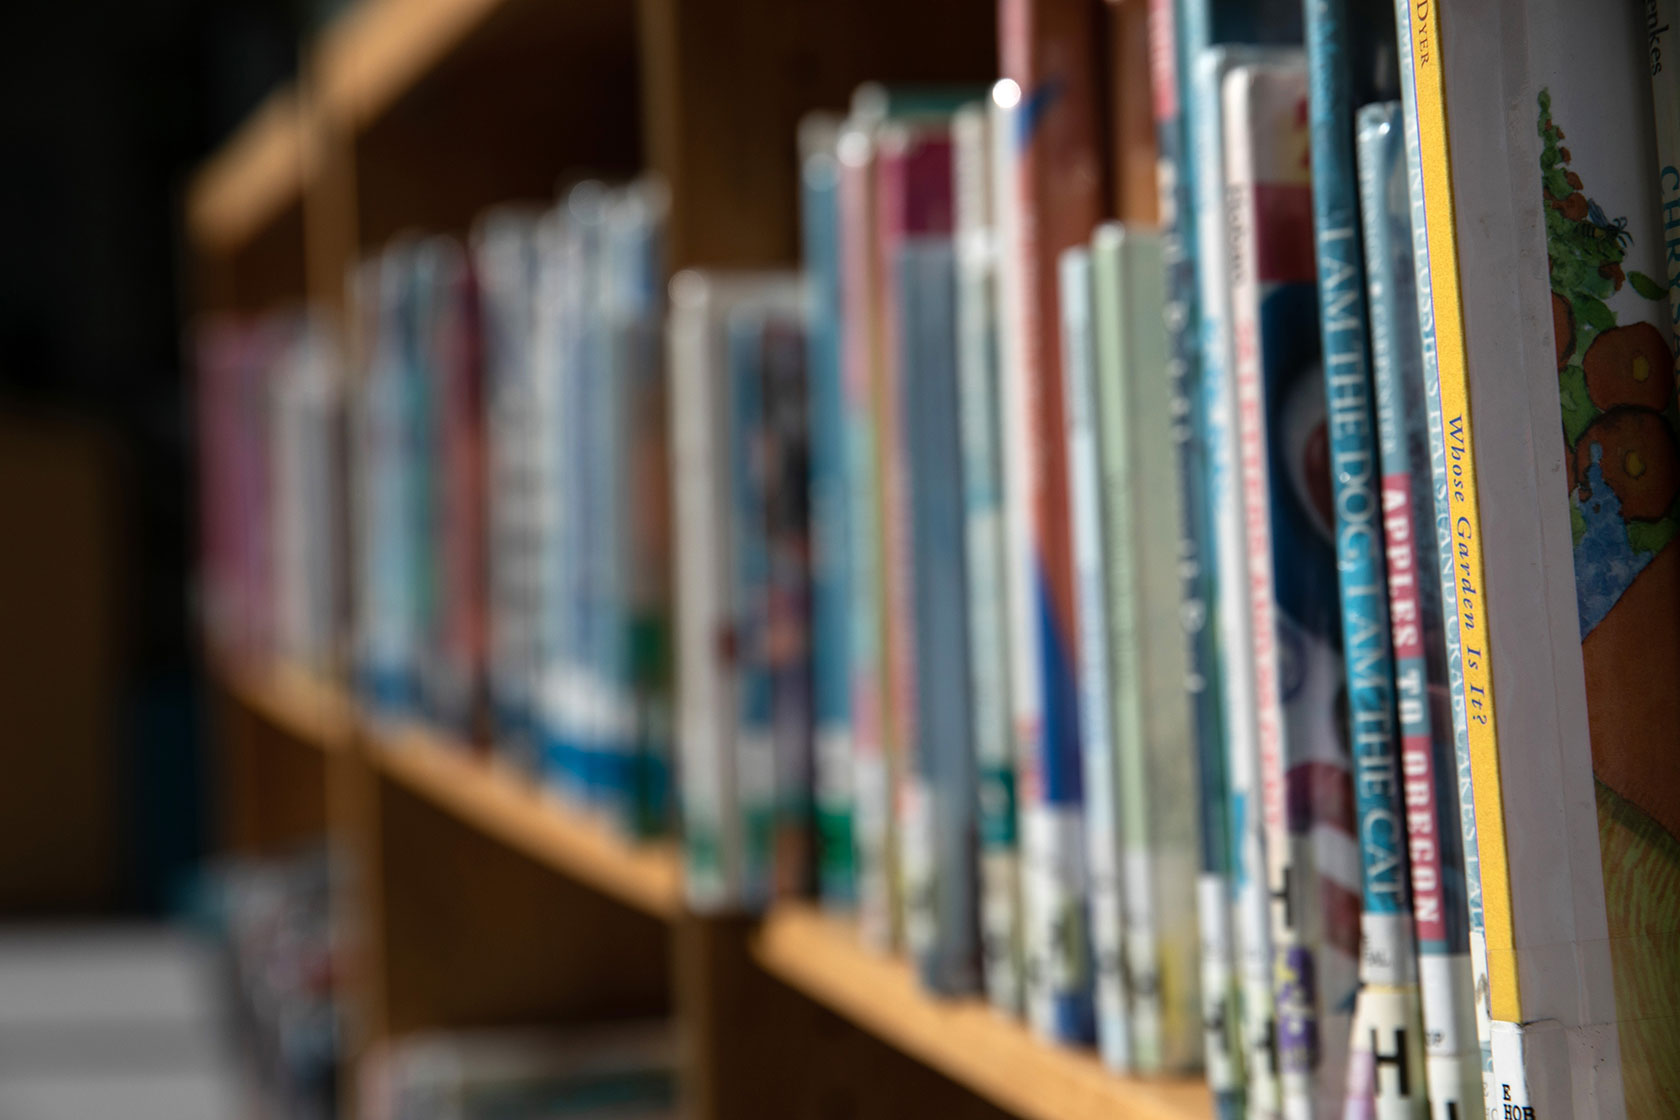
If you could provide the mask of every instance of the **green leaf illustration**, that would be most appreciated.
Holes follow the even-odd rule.
[[[1628,281],[1639,295],[1646,299],[1657,300],[1665,298],[1668,291],[1668,285],[1660,283],[1639,271],[1628,271],[1627,276]]]

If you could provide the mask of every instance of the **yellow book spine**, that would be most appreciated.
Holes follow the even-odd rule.
[[[1466,346],[1465,342],[1444,76],[1442,69],[1441,0],[1410,0],[1410,27],[1435,330],[1444,445],[1446,449],[1463,686],[1477,831],[1492,1018],[1497,1021],[1522,1023],[1512,923],[1512,908],[1484,582],[1484,570]]]

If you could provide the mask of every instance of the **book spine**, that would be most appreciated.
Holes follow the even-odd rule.
[[[727,521],[732,559],[730,598],[733,608],[732,642],[736,661],[736,734],[734,744],[738,806],[743,838],[741,904],[749,910],[764,906],[772,895],[774,842],[777,819],[777,765],[773,715],[774,687],[769,654],[769,615],[772,579],[768,520],[769,489],[766,408],[766,316],[760,308],[747,304],[734,309],[727,318],[728,466],[730,500]]]
[[[1025,518],[1015,569],[1012,617],[1030,655],[1022,672],[1013,675],[1017,748],[1025,766],[1022,799],[1029,1016],[1037,1030],[1056,1039],[1088,1042],[1094,1035],[1091,968],[1087,918],[1078,722],[1074,583],[1071,559],[1056,264],[1060,251],[1085,241],[1100,215],[1103,195],[1094,53],[1099,40],[1093,8],[1080,0],[1002,0],[999,10],[1001,70],[1014,83],[1024,108],[1015,138],[1015,190],[1008,201],[1018,206],[1018,219],[1000,253],[1013,275],[1015,360],[1006,373],[1013,482],[1008,499],[1021,502]]]
[[[764,426],[759,456],[764,489],[768,581],[766,585],[762,648],[771,691],[771,731],[774,775],[769,860],[771,897],[799,896],[810,893],[815,869],[811,824],[814,815],[809,617],[808,396],[804,316],[780,311],[765,320],[762,355]],[[792,291],[802,291],[790,276]]]
[[[1084,785],[1084,816],[1092,954],[1096,965],[1095,1008],[1098,1047],[1104,1063],[1122,1073],[1133,1068],[1132,1001],[1126,972],[1127,928],[1122,877],[1122,830],[1115,716],[1125,714],[1128,697],[1112,695],[1108,578],[1112,557],[1107,556],[1102,504],[1103,490],[1097,443],[1094,374],[1091,259],[1088,250],[1078,247],[1064,251],[1059,260],[1063,392],[1066,405],[1068,483],[1078,615],[1079,712]]]
[[[1161,805],[1193,803],[1197,787],[1195,760],[1188,750],[1190,714],[1181,683],[1186,644],[1175,594],[1181,582],[1178,546],[1181,535],[1170,382],[1162,376],[1168,366],[1162,240],[1151,232],[1106,225],[1097,231],[1098,434],[1106,497],[1105,525],[1109,541],[1109,594],[1123,830],[1125,913],[1128,923],[1126,969],[1132,984],[1136,1067],[1141,1073],[1181,1072],[1195,1067],[1202,1053],[1197,945],[1197,824],[1190,815],[1161,811]]]
[[[916,675],[917,738],[905,798],[907,939],[925,988],[940,995],[960,995],[977,990],[980,982],[975,847],[977,800],[970,714],[960,437],[957,394],[954,248],[947,229],[908,236],[898,254],[902,364],[897,388],[901,402],[903,453],[910,468],[907,503],[910,516]],[[922,168],[950,191],[949,148],[942,136]]]
[[[1460,607],[1476,607],[1475,582],[1468,589],[1472,600],[1461,603],[1454,523],[1460,508],[1475,516],[1474,490],[1456,489],[1447,447],[1440,328],[1446,326],[1461,403],[1467,403],[1461,318],[1457,310],[1457,255],[1453,232],[1443,79],[1440,73],[1438,12],[1396,0],[1396,8],[1413,264],[1417,294],[1418,326],[1433,495],[1435,535],[1458,790],[1465,877],[1469,951],[1474,985],[1478,1043],[1482,1054],[1483,1099],[1489,1109],[1499,1097],[1493,1070],[1489,963],[1482,877],[1479,812],[1462,641]],[[1437,300],[1450,300],[1445,320],[1437,316]],[[1446,273],[1437,292],[1437,269]],[[1491,721],[1491,707],[1484,704],[1482,714]]]
[[[1365,275],[1353,145],[1352,69],[1355,51],[1346,0],[1314,0],[1306,5],[1313,213],[1322,347],[1347,710],[1360,855],[1359,986],[1349,1047],[1349,1072],[1345,1087],[1347,1111],[1400,1120],[1425,1116],[1427,1109],[1410,885],[1396,748],[1393,661],[1380,495],[1380,463],[1368,349],[1369,331],[1363,280]]]
[[[1211,515],[1218,608],[1215,617],[1229,801],[1232,908],[1240,990],[1240,1036],[1248,1113],[1257,1118],[1277,1117],[1281,1109],[1276,1046],[1278,1038],[1272,990],[1272,959],[1267,888],[1265,818],[1260,809],[1260,762],[1251,633],[1249,569],[1230,315],[1229,255],[1226,248],[1224,125],[1220,90],[1225,72],[1243,55],[1230,48],[1215,48],[1197,57],[1190,101],[1194,105],[1196,269],[1202,386],[1198,406],[1206,437],[1207,505]]]
[[[734,905],[740,893],[742,835],[736,797],[734,703],[736,668],[733,642],[719,650],[719,638],[732,632],[729,480],[722,457],[733,442],[727,422],[716,309],[705,278],[689,271],[671,280],[671,314],[668,329],[671,406],[672,485],[675,540],[683,562],[677,566],[677,662],[683,685],[678,696],[677,722],[686,891],[691,907],[709,912]]]
[[[515,215],[492,215],[478,232],[475,244],[485,336],[490,487],[488,492],[489,676],[493,738],[498,754],[523,770],[535,767],[532,715],[537,617],[541,602],[534,582],[540,570],[536,493],[536,403],[533,380],[535,259],[533,222]]]
[[[854,780],[850,685],[851,590],[849,583],[850,518],[847,488],[845,406],[841,345],[842,318],[837,155],[831,134],[819,149],[806,153],[801,169],[803,242],[811,307],[808,328],[810,398],[811,609],[812,687],[815,745],[814,772],[819,895],[826,905],[849,910],[857,901],[853,830]]]
[[[1149,0],[1153,114],[1157,131],[1157,173],[1165,289],[1164,322],[1168,337],[1169,431],[1174,442],[1179,506],[1179,614],[1186,641],[1182,675],[1198,778],[1200,872],[1197,885],[1202,1041],[1206,1077],[1220,1120],[1230,1120],[1241,1112],[1243,1088],[1232,924],[1229,802],[1218,661],[1217,594],[1206,468],[1207,446],[1199,404],[1202,376],[1194,257],[1187,249],[1193,238],[1193,161],[1188,158],[1188,88],[1187,45],[1174,0]]]
[[[623,582],[618,622],[623,644],[621,670],[631,703],[626,809],[631,834],[644,837],[665,834],[671,828],[672,730],[670,454],[668,436],[668,379],[659,336],[666,309],[663,296],[665,271],[664,230],[668,196],[652,181],[639,181],[624,188],[608,221],[615,243],[613,289],[621,305],[616,341],[622,356],[623,446],[619,456],[627,502]]]
[[[1680,364],[1680,68],[1671,52],[1676,40],[1672,33],[1680,28],[1680,0],[1645,0],[1646,30],[1650,59],[1657,159],[1657,191],[1662,207],[1661,225],[1666,246],[1665,260],[1671,312],[1668,331],[1671,350]]]
[[[1342,679],[1324,396],[1319,360],[1305,65],[1296,60],[1235,68],[1223,81],[1233,343],[1259,743],[1261,810],[1265,824],[1281,1090],[1286,1114],[1322,1114],[1343,1099],[1356,972],[1359,901],[1355,852],[1348,749],[1335,705]],[[1283,647],[1289,649],[1289,674],[1283,675]]]
[[[1435,570],[1433,487],[1430,475],[1415,278],[1411,252],[1408,183],[1399,103],[1366,105],[1358,114],[1358,159],[1382,475],[1382,503],[1401,748],[1401,786],[1404,799],[1429,1103],[1433,1120],[1469,1115],[1481,1099],[1480,1054],[1476,1039],[1461,838],[1457,815],[1456,763],[1446,692],[1444,622]]]
[[[841,291],[843,312],[841,345],[845,406],[848,506],[851,517],[851,626],[849,647],[855,794],[854,831],[860,928],[867,943],[886,949],[896,943],[896,824],[885,744],[883,671],[885,605],[882,596],[881,497],[877,452],[876,297],[878,270],[875,248],[873,137],[868,129],[848,123],[839,140],[839,176]]]
[[[920,140],[908,125],[882,125],[876,130],[874,254],[878,265],[874,319],[878,332],[875,408],[880,498],[881,588],[884,609],[884,743],[886,751],[889,810],[895,818],[899,865],[893,904],[897,928],[907,941],[912,870],[926,865],[929,853],[911,848],[925,837],[907,832],[906,793],[915,772],[918,731],[916,642],[913,583],[913,529],[908,508],[909,470],[899,384],[907,372],[902,363],[901,297],[897,255],[912,222],[913,163]]]
[[[554,260],[553,449],[554,504],[551,510],[549,560],[557,600],[553,657],[544,693],[551,710],[548,733],[550,764],[560,793],[575,803],[586,804],[589,796],[588,767],[590,749],[585,724],[591,691],[588,675],[587,566],[583,549],[575,543],[583,534],[586,475],[586,367],[581,290],[587,262],[586,231],[569,206],[563,206]]]
[[[1021,926],[1015,766],[1012,757],[1009,704],[1009,655],[1003,607],[1005,591],[999,400],[993,169],[996,135],[1007,135],[1009,116],[995,101],[958,112],[953,122],[953,146],[957,264],[957,349],[965,518],[971,718],[979,801],[981,939],[986,991],[993,1005],[1011,1015],[1021,1014]]]

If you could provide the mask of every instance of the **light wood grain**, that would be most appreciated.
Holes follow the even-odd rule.
[[[588,819],[509,768],[422,729],[409,727],[371,735],[372,748],[378,768],[396,783],[490,837],[567,876],[653,916],[674,921],[682,906],[679,860],[671,844],[632,844],[618,836],[606,823]]]
[[[287,663],[258,666],[246,665],[227,658],[217,658],[214,671],[225,689],[242,705],[298,743],[329,754],[348,749],[353,725],[352,703],[340,688],[303,667]]]
[[[754,953],[767,971],[964,1086],[1026,1120],[1205,1120],[1213,1114],[1210,1095],[1199,1082],[1187,1080],[1149,1081],[1121,1078],[1103,1068],[1093,1054],[1045,1044],[977,999],[948,1001],[934,1000],[921,991],[910,968],[901,961],[862,949],[851,926],[826,916],[808,904],[784,903],[773,909],[756,938]]]
[[[250,119],[193,176],[187,196],[187,232],[200,252],[214,255],[231,253],[252,239],[301,198],[305,182],[304,127],[296,92],[287,86],[269,96]]]

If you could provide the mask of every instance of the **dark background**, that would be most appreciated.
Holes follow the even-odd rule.
[[[156,909],[169,904],[210,834],[199,735],[202,720],[188,579],[194,539],[191,431],[183,314],[192,286],[183,239],[182,205],[191,171],[297,65],[298,47],[336,6],[323,0],[13,0],[0,6],[0,212],[6,219],[0,256],[0,714],[0,859],[0,914]]]

